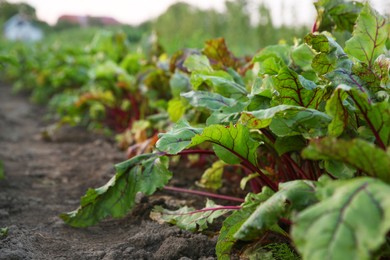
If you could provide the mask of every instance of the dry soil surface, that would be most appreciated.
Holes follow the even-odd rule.
[[[63,212],[71,211],[78,207],[80,198],[89,187],[100,187],[114,174],[113,165],[126,159],[123,153],[116,148],[112,141],[79,128],[64,128],[54,134],[51,141],[44,140],[41,136],[42,129],[49,124],[44,120],[45,110],[29,103],[27,97],[22,95],[12,95],[9,86],[0,83],[0,160],[4,165],[6,178],[0,181],[0,228],[8,227],[8,234],[0,238],[0,259],[148,259],[214,259],[216,238],[200,234],[193,234],[168,225],[160,225],[149,219],[150,209],[157,204],[166,204],[169,199],[176,199],[174,194],[162,193],[143,200],[126,218],[107,220],[96,226],[83,229],[77,229],[65,225],[58,215]]]

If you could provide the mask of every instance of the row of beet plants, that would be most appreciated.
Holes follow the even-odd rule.
[[[157,43],[153,41],[146,41],[140,51],[133,51],[134,47],[129,45],[125,33],[119,32],[102,31],[97,33],[90,43],[74,45],[68,43],[46,42],[33,45],[19,44],[3,44],[0,56],[1,78],[13,82],[13,90],[29,92],[33,102],[50,106],[51,116],[58,120],[57,128],[64,124],[81,125],[110,134],[114,133],[119,134],[121,146],[125,147],[130,144],[144,141],[163,126],[167,120],[166,112],[167,102],[170,98],[169,77],[169,67],[166,60],[161,57],[161,51]]]
[[[189,55],[183,63],[185,70],[177,70],[170,80],[174,95],[169,103],[172,108],[171,116],[178,121],[171,130],[160,135],[154,152],[138,155],[116,166],[116,175],[103,187],[88,190],[77,210],[61,215],[65,222],[76,227],[91,226],[109,216],[122,217],[134,207],[137,193],[150,195],[167,184],[173,175],[169,170],[169,161],[173,156],[194,153],[206,154],[216,162],[207,170],[200,181],[204,187],[216,190],[221,187],[224,167],[231,165],[246,175],[241,182],[242,187],[249,185],[251,190],[241,205],[220,206],[211,201],[201,210],[184,207],[174,212],[157,206],[150,216],[161,222],[168,222],[190,230],[203,230],[217,217],[226,216],[219,234],[216,250],[219,259],[228,259],[238,241],[256,241],[270,231],[285,236],[304,259],[369,259],[388,255],[390,220],[390,107],[389,54],[386,46],[389,42],[389,23],[367,4],[336,1],[321,1],[316,6],[320,14],[313,32],[293,46],[282,44],[266,47],[257,54],[249,64],[235,57],[221,44],[211,52]],[[328,32],[335,28],[353,32],[343,47]],[[195,122],[191,116],[194,110],[202,113]]]
[[[96,189],[89,189],[76,210],[60,215],[64,221],[75,228],[91,226],[108,217],[123,217],[135,207],[137,194],[151,195],[166,186],[174,175],[169,169],[171,159],[190,154],[200,154],[213,162],[198,182],[202,187],[215,192],[210,197],[230,199],[233,205],[218,205],[208,199],[205,208],[196,210],[187,206],[173,211],[156,206],[150,216],[160,222],[167,222],[192,231],[204,231],[216,218],[225,217],[218,238],[216,252],[219,259],[229,259],[245,241],[245,257],[277,257],[283,253],[285,257],[311,259],[373,259],[390,256],[390,148],[390,83],[389,22],[368,5],[354,2],[322,0],[316,3],[318,17],[311,33],[291,46],[282,43],[264,48],[251,59],[235,57],[227,48],[222,38],[208,41],[203,50],[182,50],[170,58],[158,54],[149,58],[127,54],[120,58],[109,58],[87,70],[88,80],[80,86],[59,91],[52,100],[53,105],[64,96],[74,95],[70,102],[55,106],[63,109],[63,116],[69,116],[76,110],[84,107],[93,115],[101,115],[107,120],[117,119],[118,131],[153,128],[148,137],[160,132],[154,149],[134,156],[115,166],[116,173],[106,185]],[[219,196],[218,191],[225,185],[230,185],[225,173],[227,168],[241,178],[240,188],[247,192],[245,199]],[[286,247],[273,246],[265,248],[262,242],[270,234]],[[105,50],[87,56],[95,61],[113,49],[112,45]],[[344,44],[337,40],[334,35],[350,37]],[[97,85],[112,88],[110,94]],[[169,122],[175,122],[169,130],[164,131]]]

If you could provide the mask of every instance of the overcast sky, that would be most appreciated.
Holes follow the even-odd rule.
[[[156,17],[162,13],[172,4],[180,1],[176,0],[23,0],[35,7],[39,18],[48,22],[53,25],[59,16],[63,14],[83,15],[110,16],[122,22],[136,25],[145,21]],[[301,23],[312,24],[316,13],[313,4],[314,0],[301,0],[297,1],[289,0],[261,0],[271,8],[272,13],[275,24],[286,23],[303,24]],[[225,0],[182,0],[182,2],[187,2],[202,8],[214,8],[218,10],[223,10]],[[372,0],[379,11],[384,8],[384,3],[389,0]],[[7,0],[10,2],[20,2],[20,0]],[[292,19],[294,11],[297,20]],[[282,14],[282,9],[286,10],[283,17]]]

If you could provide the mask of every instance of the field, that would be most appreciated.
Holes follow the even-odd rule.
[[[66,45],[55,41],[33,45],[1,43],[0,64],[2,78],[0,104],[0,229],[0,257],[20,259],[52,258],[113,259],[384,259],[390,258],[390,149],[390,26],[387,18],[365,3],[323,0],[315,4],[319,14],[313,27],[304,37],[265,46],[251,55],[236,55],[223,37],[205,40],[202,48],[187,48],[166,52],[155,32],[135,47],[125,31],[97,30],[89,44]]]

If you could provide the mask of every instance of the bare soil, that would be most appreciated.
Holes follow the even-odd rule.
[[[86,191],[88,187],[98,187],[104,184],[114,173],[113,165],[126,159],[124,152],[118,150],[113,142],[105,137],[93,134],[79,127],[74,128],[66,127],[56,132],[50,141],[42,139],[41,131],[49,124],[44,118],[46,109],[29,104],[27,97],[22,95],[12,95],[10,87],[0,83],[0,160],[4,165],[6,178],[0,181],[0,228],[8,227],[8,234],[0,238],[0,259],[162,259],[215,259],[216,235],[195,234],[167,225],[161,225],[149,219],[149,213],[153,206],[159,204],[166,205],[184,198],[168,192],[160,192],[154,196],[142,200],[129,216],[121,219],[109,219],[94,227],[78,229],[67,226],[58,216],[60,213],[73,210],[78,207],[80,198]]]

